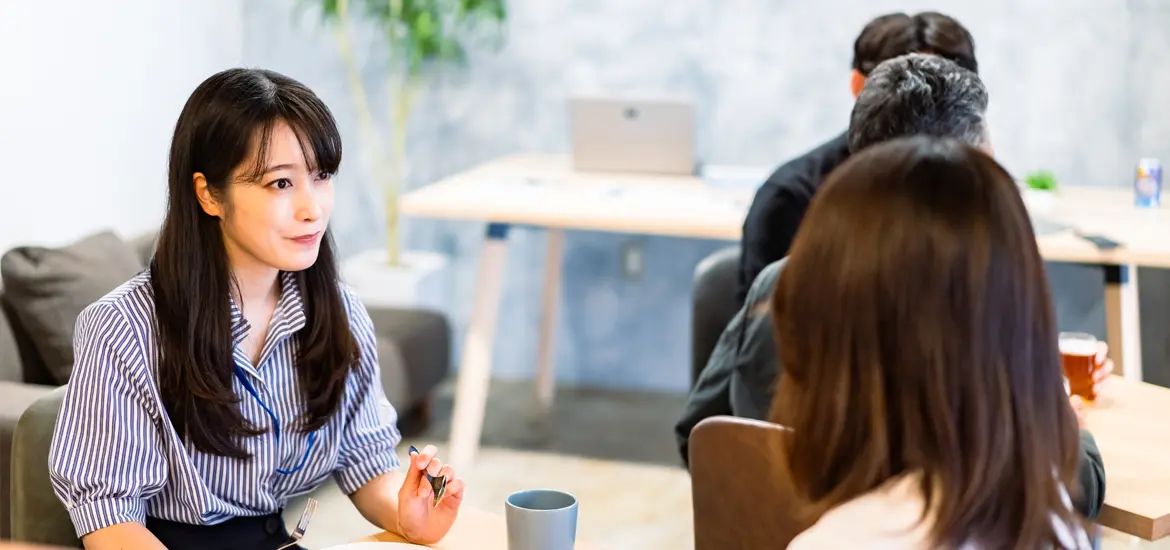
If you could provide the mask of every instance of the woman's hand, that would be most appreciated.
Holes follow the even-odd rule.
[[[437,450],[434,446],[427,445],[419,454],[413,454],[406,474],[406,478],[398,494],[398,524],[402,535],[413,543],[430,544],[440,541],[448,532],[456,519],[463,496],[465,483],[463,479],[455,477],[453,469],[436,458]],[[447,481],[445,494],[436,506],[434,503],[434,492],[430,483],[424,475],[424,471],[433,476],[444,476]]]
[[[1092,378],[1092,387],[1090,391],[1091,395],[1100,396],[1114,370],[1114,365],[1112,360],[1108,358],[1108,344],[1104,342],[1098,342],[1098,350],[1094,359],[1095,367]],[[1081,428],[1088,428],[1084,414],[1084,401],[1079,395],[1070,395],[1069,400]]]
[[[1093,387],[1092,389],[1093,395],[1100,395],[1102,390],[1107,384],[1108,378],[1112,375],[1114,368],[1113,362],[1108,356],[1109,345],[1104,342],[1098,342],[1098,348],[1097,353],[1094,359],[1096,368],[1093,373]]]

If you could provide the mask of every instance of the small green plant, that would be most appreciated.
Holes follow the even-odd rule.
[[[1043,170],[1030,173],[1025,179],[1025,184],[1027,188],[1040,191],[1056,191],[1058,186],[1056,176],[1050,171]]]

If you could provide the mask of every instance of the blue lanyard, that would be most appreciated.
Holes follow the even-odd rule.
[[[240,367],[236,367],[235,374],[246,390],[256,401],[272,420],[275,439],[278,444],[280,439],[280,425],[276,416],[273,412],[263,401]],[[281,474],[290,475],[295,473],[302,469],[306,463],[309,455],[316,441],[317,432],[315,431],[309,434],[307,448],[299,463],[294,468],[290,469],[277,468],[276,471]]]

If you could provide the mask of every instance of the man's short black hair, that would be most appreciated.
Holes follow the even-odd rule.
[[[988,104],[988,93],[978,75],[944,58],[929,54],[909,54],[883,62],[872,71],[853,106],[848,136],[850,151],[855,153],[870,145],[894,138],[918,135],[954,138],[978,147],[986,142],[985,114]]]
[[[866,25],[855,41],[852,67],[867,77],[877,65],[886,60],[909,53],[933,53],[951,60],[971,71],[978,72],[974,42],[970,32],[954,18],[937,12],[924,12],[912,16],[904,13],[892,13],[875,18]]]

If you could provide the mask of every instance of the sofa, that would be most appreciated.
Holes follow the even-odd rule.
[[[66,246],[55,248],[32,246],[13,248],[0,256],[0,371],[0,473],[0,539],[9,539],[12,496],[11,460],[14,429],[22,414],[31,404],[67,382],[71,366],[73,324],[82,309],[146,267],[154,248],[155,236],[151,234],[125,241],[114,233],[105,230]],[[429,418],[431,393],[450,371],[450,325],[441,314],[425,310],[368,307],[377,335],[382,381],[387,397],[399,413],[399,426],[404,435],[415,435],[425,428]]]

